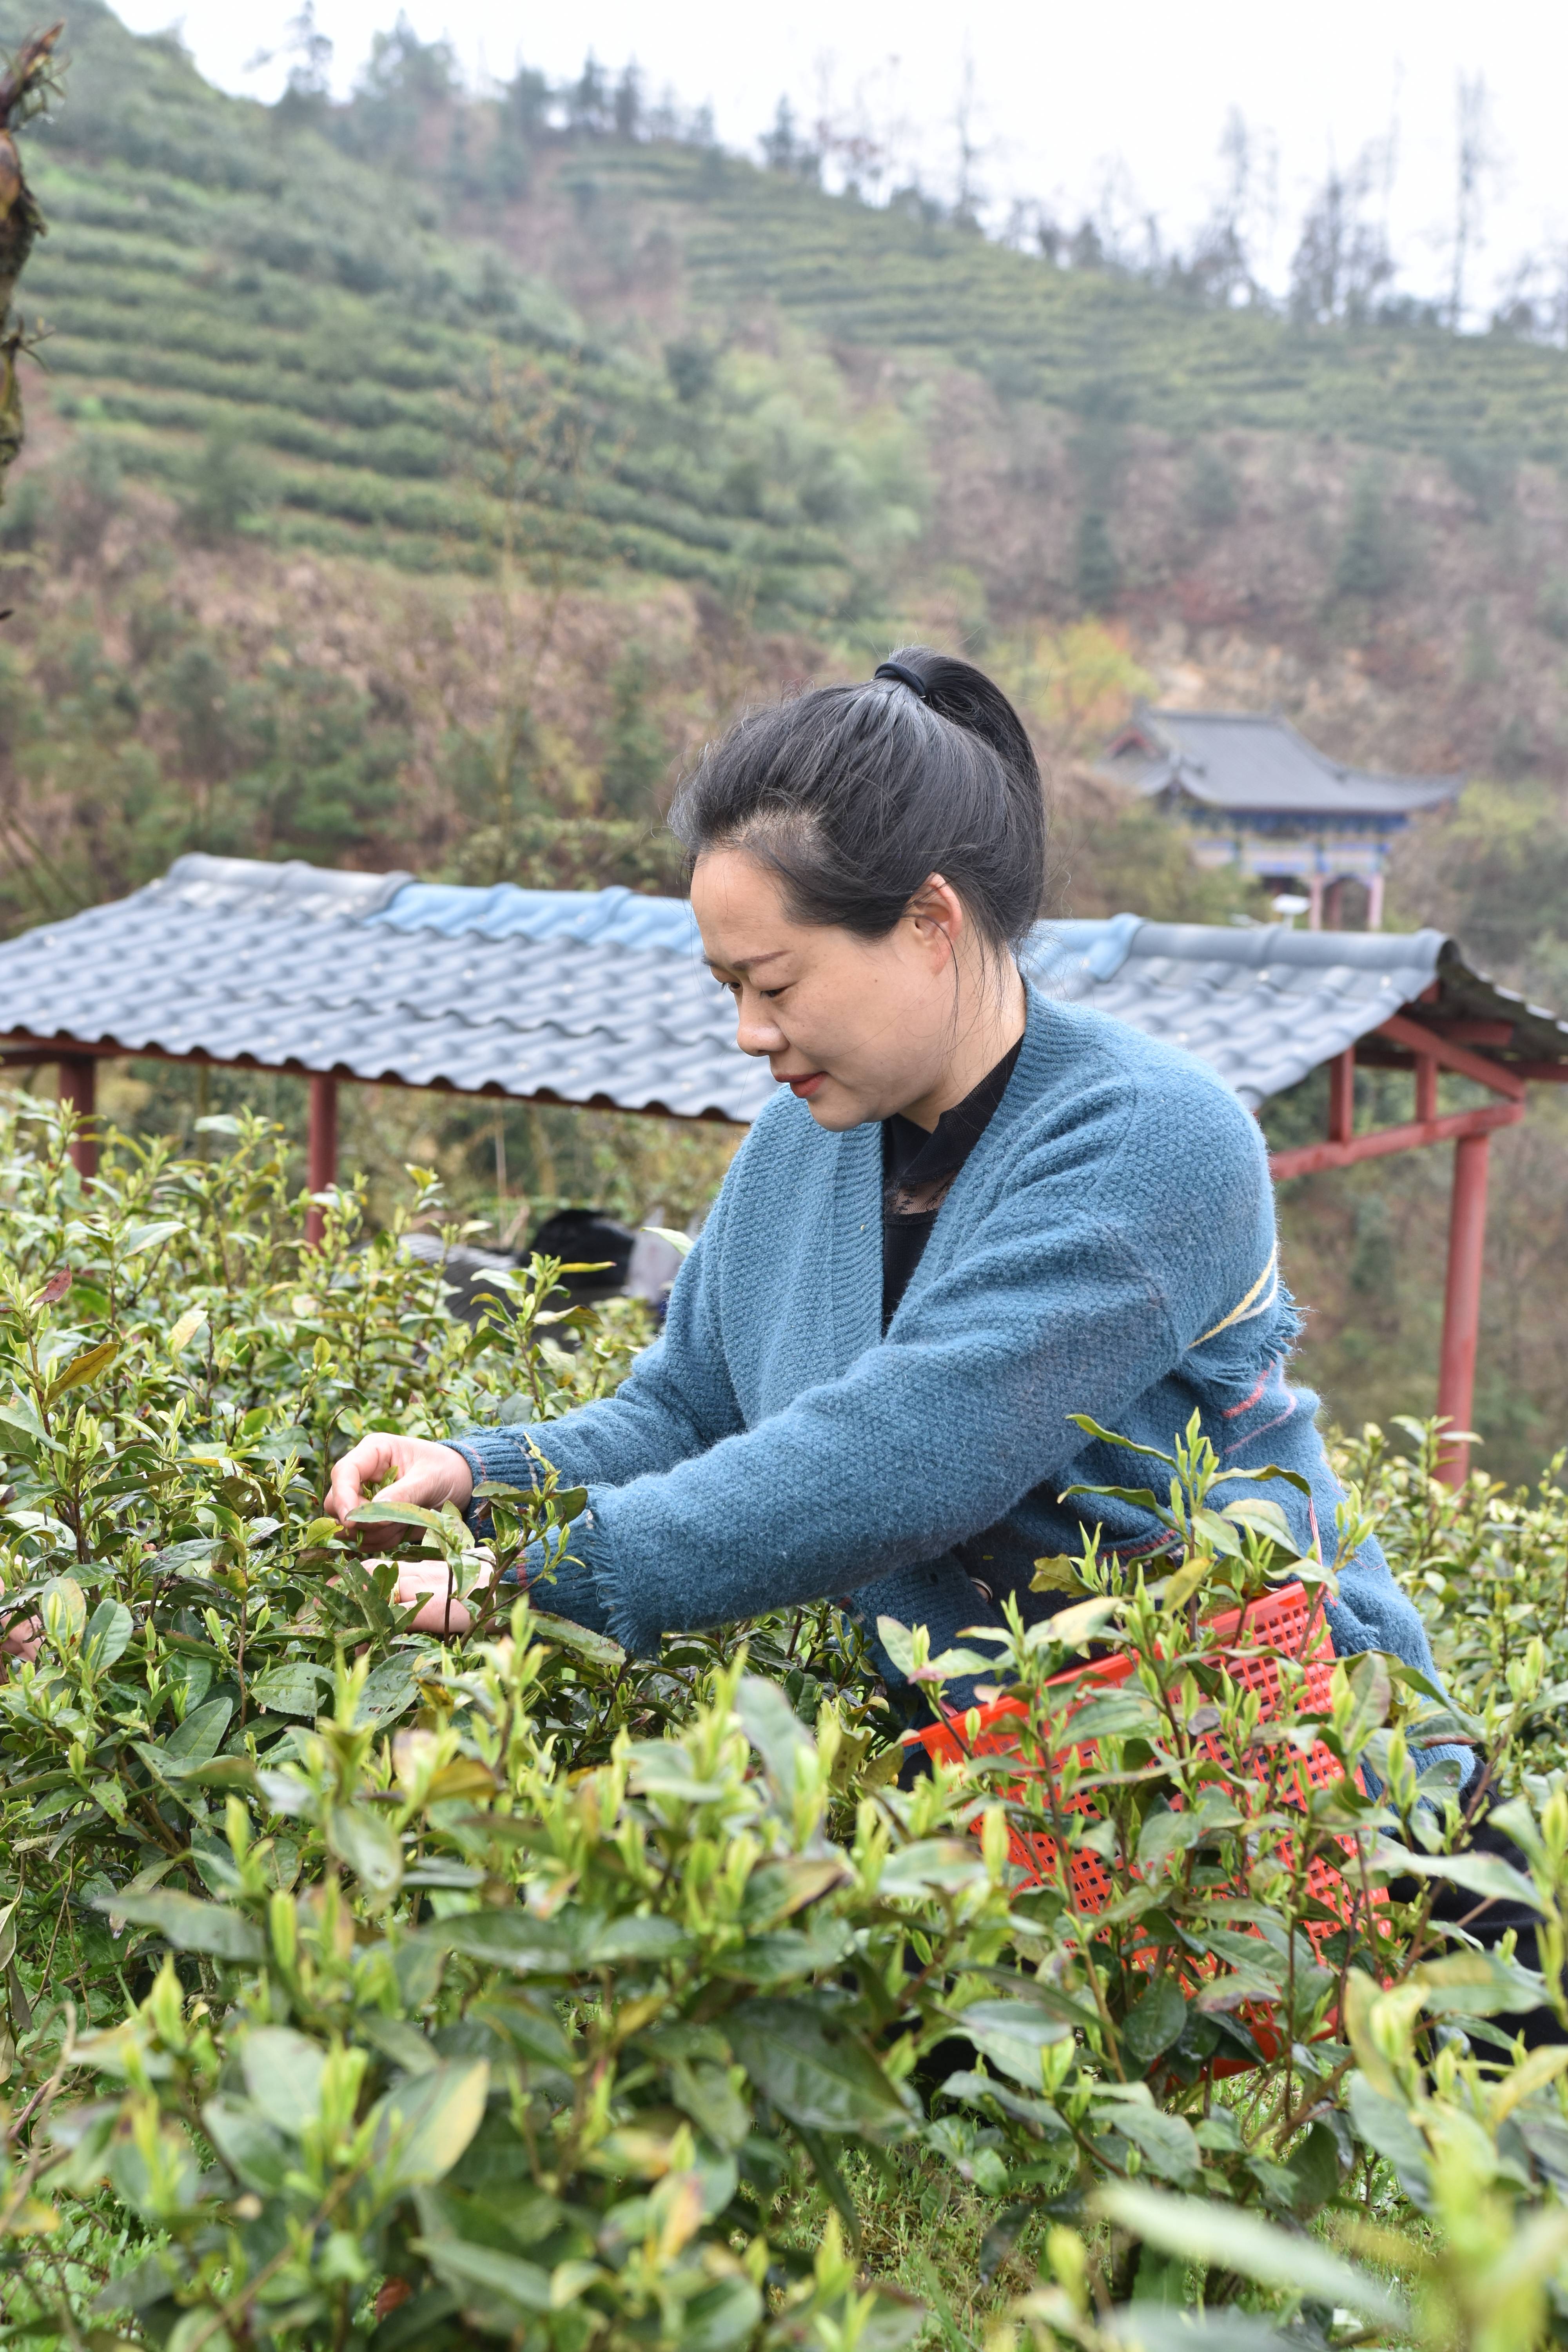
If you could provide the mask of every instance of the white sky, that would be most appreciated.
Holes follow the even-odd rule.
[[[1426,294],[1445,288],[1454,200],[1456,90],[1459,76],[1485,76],[1495,168],[1489,173],[1473,295],[1481,301],[1523,253],[1568,247],[1568,175],[1563,173],[1563,92],[1568,75],[1568,15],[1544,0],[1318,0],[1311,7],[1267,0],[1130,0],[1096,7],[1079,0],[970,0],[963,9],[923,0],[790,0],[786,8],[736,7],[731,0],[668,0],[661,9],[614,0],[521,15],[498,0],[405,0],[421,37],[449,37],[470,77],[508,77],[520,58],[558,79],[576,71],[588,47],[611,68],[635,57],[655,91],[668,82],[688,108],[710,101],[723,143],[750,151],[786,90],[805,123],[818,116],[825,86],[838,115],[853,116],[858,93],[879,123],[902,122],[904,149],[932,185],[951,188],[956,142],[952,126],[967,57],[972,65],[983,185],[1001,210],[1014,194],[1043,198],[1073,219],[1094,202],[1119,156],[1140,202],[1180,238],[1203,216],[1220,177],[1217,142],[1232,105],[1275,147],[1277,216],[1268,277],[1281,280],[1305,199],[1331,166],[1349,167],[1371,142],[1393,141],[1393,182],[1372,208],[1386,217],[1406,290]],[[225,88],[270,99],[281,85],[284,67],[247,70],[257,51],[278,47],[300,0],[255,0],[242,11],[215,0],[121,0],[123,18],[142,32],[177,22],[202,70]],[[318,0],[318,26],[335,43],[334,86],[346,93],[377,29],[390,25],[397,0]]]

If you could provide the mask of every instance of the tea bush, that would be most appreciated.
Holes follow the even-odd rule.
[[[1268,1644],[1270,1591],[1331,1587],[1334,1561],[1297,1558],[1282,1515],[1235,1490],[1195,1431],[1152,1465],[1172,1549],[1129,1582],[1097,1555],[1038,1566],[1065,1607],[1034,1625],[1016,1608],[933,1660],[923,1630],[882,1622],[882,1641],[932,1706],[931,1769],[917,1775],[856,1631],[826,1606],[628,1656],[490,1575],[535,1538],[568,1548],[582,1491],[494,1489],[482,1544],[455,1513],[364,1515],[449,1566],[477,1620],[460,1640],[423,1633],[396,1601],[396,1564],[320,1513],[331,1460],[368,1427],[437,1435],[483,1418],[549,1421],[616,1384],[650,1330],[639,1307],[552,1311],[553,1264],[503,1280],[476,1329],[446,1315],[439,1273],[402,1248],[410,1224],[445,1222],[437,1186],[419,1170],[391,1231],[369,1234],[353,1188],[327,1197],[321,1244],[308,1248],[274,1130],[254,1118],[204,1121],[205,1159],[111,1138],[84,1186],[53,1108],[18,1097],[0,1131],[2,1606],[19,1636],[0,1695],[0,1965],[5,1992],[0,2341],[205,2347],[824,2347],[973,2342],[934,2267],[931,2306],[863,2272],[862,2213],[946,2174],[991,2217],[965,2305],[989,2343],[1148,2344],[1189,2342],[1536,2345],[1568,2326],[1567,1791],[1559,1769],[1564,1497],[1447,1491],[1373,1431],[1352,1448],[1341,1552],[1374,1519],[1432,1617],[1451,1694],[1375,1655],[1318,1669]],[[1009,1695],[1008,1749],[942,1704],[945,1682],[981,1675]],[[1473,1748],[1479,1774],[1415,1769],[1431,1740]],[[1489,1900],[1534,1928],[1485,1939]]]

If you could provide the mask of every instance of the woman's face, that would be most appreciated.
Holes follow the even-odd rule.
[[[721,848],[701,856],[692,876],[691,900],[710,968],[734,996],[738,1015],[737,1041],[742,1052],[767,1059],[775,1080],[790,1086],[821,1126],[837,1132],[901,1111],[931,1127],[946,1105],[944,1083],[960,1027],[969,952],[962,905],[947,884],[936,876],[889,935],[871,941],[837,926],[804,924],[788,913],[777,878],[742,849]]]

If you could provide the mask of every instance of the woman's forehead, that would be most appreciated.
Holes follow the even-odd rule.
[[[692,877],[691,901],[708,961],[747,973],[805,945],[811,929],[793,919],[787,910],[778,878],[758,861],[738,848],[718,848],[699,858]]]

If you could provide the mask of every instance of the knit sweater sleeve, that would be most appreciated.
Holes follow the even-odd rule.
[[[553,1423],[470,1430],[451,1441],[476,1476],[526,1486],[533,1485],[542,1454],[560,1475],[561,1485],[618,1486],[666,1473],[741,1429],[742,1422],[717,1334],[712,1268],[721,1243],[725,1205],[722,1196],[676,1276],[662,1337],[638,1359],[627,1379],[613,1395],[571,1412]]]
[[[612,1486],[589,1484],[590,1524],[573,1534],[611,1631],[632,1650],[650,1652],[661,1634],[837,1595],[940,1554],[992,1524],[1046,1478],[1065,1483],[1085,1439],[1068,1417],[1082,1410],[1108,1426],[1232,1307],[1272,1245],[1272,1207],[1261,1143],[1247,1114],[1205,1076],[1168,1094],[1108,1080],[1076,1101],[1070,1124],[1020,1142],[1020,1154],[961,1256],[909,1297],[881,1344],[868,1349],[840,1377],[805,1390],[785,1409],[673,1465]]]

